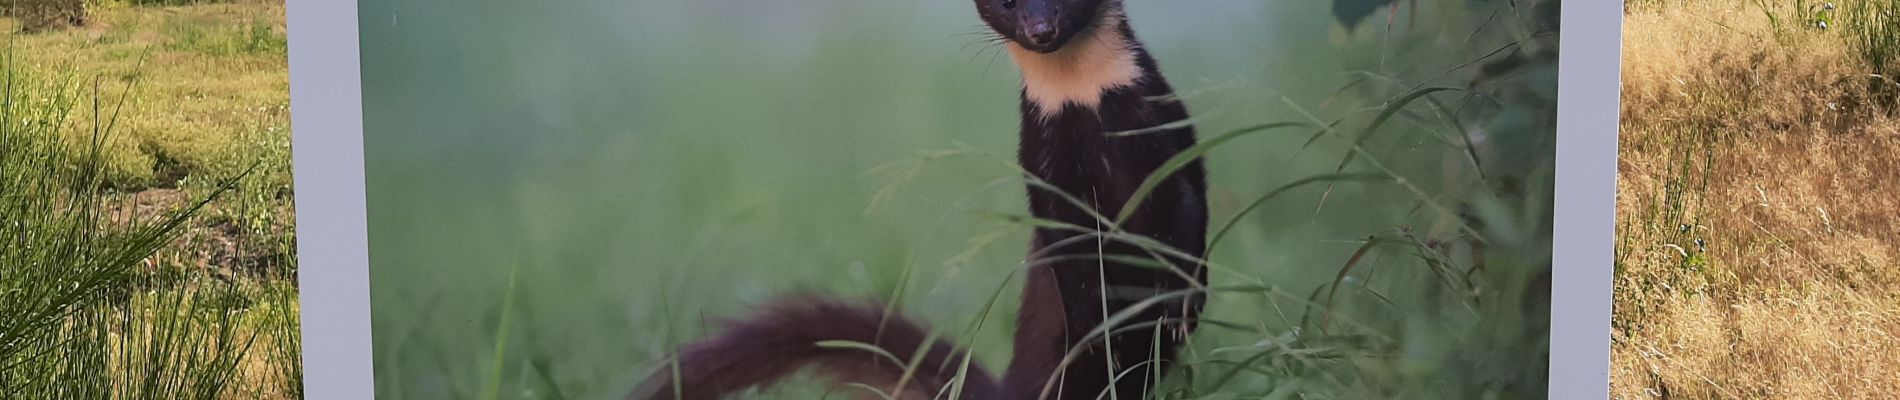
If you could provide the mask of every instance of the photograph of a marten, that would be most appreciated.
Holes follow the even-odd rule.
[[[1559,2],[1552,0],[1350,0],[1291,2],[1249,0],[577,1],[555,4],[431,4],[367,0],[360,3],[376,392],[386,398],[783,399],[953,399],[1544,398],[1547,388]]]
[[[1022,72],[1019,162],[1028,179],[1029,217],[1043,222],[1033,230],[1012,363],[1000,380],[981,367],[956,362],[968,358],[951,343],[931,340],[930,331],[904,316],[888,314],[879,302],[853,304],[831,299],[799,297],[776,300],[759,315],[735,323],[719,336],[686,345],[670,366],[632,393],[630,399],[709,399],[769,383],[810,363],[831,375],[834,382],[898,391],[886,397],[977,399],[1084,399],[1114,392],[1145,399],[1153,369],[1167,369],[1203,306],[1200,296],[1171,295],[1207,284],[1206,272],[1196,261],[1204,251],[1207,217],[1206,192],[1201,161],[1181,153],[1197,143],[1186,110],[1130,28],[1120,2],[1113,0],[976,0],[976,10]],[[916,369],[904,358],[880,359],[854,347],[825,348],[819,343],[849,341],[888,353],[915,356]],[[1123,241],[1099,232],[1148,239]],[[1135,259],[1155,264],[1138,266],[1120,260]]]

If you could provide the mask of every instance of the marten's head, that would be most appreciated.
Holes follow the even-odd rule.
[[[974,0],[980,16],[991,29],[1017,46],[1038,53],[1053,53],[1061,49],[1079,35],[1096,28],[1102,12],[1120,8],[1119,0]]]
[[[974,0],[980,16],[991,29],[1004,40],[1004,45],[1023,73],[1025,95],[1044,117],[1058,114],[1071,105],[1092,109],[1099,105],[1101,97],[1107,90],[1133,85],[1144,74],[1136,62],[1139,46],[1127,34],[1121,0]]]

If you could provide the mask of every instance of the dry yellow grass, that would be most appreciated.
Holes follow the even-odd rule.
[[[1866,68],[1836,32],[1796,28],[1777,33],[1755,1],[1726,0],[1631,4],[1625,18],[1623,113],[1618,192],[1619,245],[1611,395],[1616,398],[1808,398],[1887,399],[1900,394],[1900,257],[1900,122],[1868,101]]]

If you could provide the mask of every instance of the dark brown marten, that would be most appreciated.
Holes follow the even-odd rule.
[[[1019,162],[1028,173],[1112,219],[1151,173],[1196,141],[1186,111],[1128,25],[1120,0],[975,0],[980,17],[1001,39],[1023,76]],[[1146,398],[1157,368],[1167,369],[1202,308],[1202,296],[1170,296],[1151,303],[1106,336],[1092,334],[1110,316],[1150,298],[1206,283],[1205,271],[1196,261],[1161,255],[1173,270],[1123,264],[1106,255],[1153,259],[1159,256],[1139,247],[1070,230],[1040,227],[1033,233],[1032,258],[1019,314],[1013,362],[999,381],[979,365],[970,367],[959,400],[1098,399],[1112,390],[1118,399]],[[905,399],[945,398],[963,363],[964,353],[945,341],[926,342],[929,331],[911,320],[886,313],[881,305],[800,295],[769,304],[749,318],[730,322],[720,335],[684,346],[678,356],[633,391],[630,400],[688,399],[705,400],[772,383],[809,365],[837,383],[863,383]],[[1203,172],[1198,160],[1165,179],[1118,228],[1123,232],[1148,237],[1191,255],[1203,254],[1207,221]],[[1095,215],[1053,191],[1032,184],[1028,196],[1032,215],[1090,229],[1109,230]],[[925,357],[907,377],[905,366],[863,350],[817,346],[826,340],[873,344],[900,358]]]

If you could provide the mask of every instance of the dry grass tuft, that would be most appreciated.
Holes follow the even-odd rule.
[[[1900,198],[1900,130],[1890,110],[1873,105],[1865,64],[1839,32],[1800,28],[1776,30],[1757,3],[1748,1],[1692,1],[1630,5],[1625,22],[1623,112],[1618,208],[1619,236],[1613,354],[1613,397],[1620,398],[1886,398],[1900,390],[1900,332]]]

